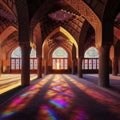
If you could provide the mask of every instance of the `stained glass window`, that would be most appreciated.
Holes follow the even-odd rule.
[[[59,47],[53,52],[52,57],[53,58],[68,58],[68,54],[65,49],[61,48],[63,47]]]
[[[99,69],[99,58],[98,60],[99,56],[98,51],[95,47],[91,47],[85,52],[84,57],[84,59],[82,61],[82,69],[87,70],[95,70]]]
[[[35,49],[32,48],[30,55],[30,58],[36,58],[36,53]]]
[[[21,53],[21,49],[22,48],[18,47],[14,50],[13,51],[11,55],[11,70],[21,70],[21,64],[22,66],[21,62],[22,64],[22,58],[21,60],[22,54]],[[36,70],[37,68],[37,61],[36,56],[36,52],[32,47],[30,55],[30,69],[32,70]]]
[[[21,49],[22,48],[18,47],[14,50],[13,51],[11,55],[11,58],[21,58]],[[30,58],[36,58],[36,51],[32,48],[30,55]]]
[[[18,47],[14,50],[13,51],[11,55],[11,58],[21,58],[21,49],[22,48]]]
[[[59,47],[53,52],[52,57],[52,69],[61,70],[67,70],[68,68],[68,54],[65,49],[61,48],[63,47]]]
[[[99,58],[98,50],[94,47],[90,47],[86,52],[85,51],[84,58]]]

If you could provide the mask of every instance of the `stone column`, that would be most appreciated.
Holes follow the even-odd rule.
[[[104,45],[100,47],[99,50],[99,83],[98,81],[99,86],[105,87],[109,87],[109,54],[110,46],[108,45]]]
[[[75,74],[75,60],[72,60],[72,74]]]
[[[82,72],[82,58],[80,56],[78,59],[78,77],[81,78],[83,77]]]
[[[48,63],[46,59],[44,61],[44,74],[47,75],[48,73]]]
[[[20,45],[22,53],[22,64],[21,77],[21,84],[22,86],[26,86],[30,85],[30,52],[31,48],[29,42],[21,42]]]
[[[38,64],[37,72],[38,78],[42,78],[42,57],[41,56],[37,56]]]
[[[116,57],[114,57],[112,61],[112,75],[117,76],[118,72],[118,58]]]

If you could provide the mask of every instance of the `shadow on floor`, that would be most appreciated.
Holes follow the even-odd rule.
[[[23,87],[19,86],[11,90],[0,95],[0,104],[4,103],[6,101],[13,96],[23,89],[25,88]]]
[[[106,88],[113,92],[120,94],[120,80],[115,80],[117,79],[110,78],[110,87],[108,88]],[[84,74],[83,76],[83,80],[84,79],[97,85],[98,85],[98,81],[99,79],[97,75],[92,75],[92,76],[88,74]]]
[[[2,94],[0,94],[0,105],[11,98],[12,97],[19,93],[20,92],[27,87],[19,86],[6,92]],[[31,84],[35,84],[38,80],[39,79],[33,79],[35,80],[31,81]]]

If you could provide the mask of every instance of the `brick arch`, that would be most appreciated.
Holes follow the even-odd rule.
[[[44,49],[46,44],[49,39],[54,35],[59,32],[60,32],[69,38],[70,41],[75,45],[76,49],[76,54],[77,52],[76,56],[78,57],[78,45],[76,41],[72,35],[66,30],[62,27],[61,26],[59,27],[54,30],[52,31],[54,32],[52,32],[48,35],[44,41],[43,45],[42,49],[43,47],[43,51]]]
[[[8,27],[2,32],[0,36],[1,40],[0,39],[0,44],[10,35],[16,31],[18,30],[13,26],[10,26]]]
[[[90,27],[90,25],[87,21],[87,19],[82,26],[79,38],[79,42],[78,45],[79,43],[79,48],[78,55],[82,57],[83,55],[84,50],[83,46],[85,45],[86,35],[87,37],[87,32],[85,31],[88,31]]]
[[[94,12],[84,1],[80,0],[73,0],[75,1],[71,0],[65,0],[65,2],[76,10],[83,16],[84,16],[84,17],[93,27],[95,31],[95,43],[97,47],[100,47],[102,44],[102,24],[100,20],[96,14]]]
[[[103,28],[102,28],[104,31],[102,37],[103,35],[103,40],[105,41],[102,41],[104,45],[104,43],[107,44],[105,43],[112,44],[113,43],[113,39],[114,33],[117,38],[116,34],[117,36],[117,29],[114,27],[113,27],[114,23],[113,25],[117,12],[118,7],[119,9],[120,4],[120,0],[112,1],[108,0],[108,1],[105,8],[103,15],[102,22]],[[115,31],[113,33],[113,28]]]
[[[14,16],[15,19],[16,17],[16,8],[14,2],[14,0],[7,1],[3,0],[0,0],[0,5],[1,3],[6,10],[7,11],[13,16]],[[7,3],[8,3],[8,4],[7,5]]]
[[[13,51],[14,50],[18,47],[19,47],[19,44],[14,43],[14,46],[7,52],[8,56],[8,58],[10,58]]]
[[[57,1],[53,0],[45,0],[45,1],[38,9],[32,18],[30,22],[30,36],[32,40],[33,34],[33,30],[37,24],[40,20],[40,17],[41,19],[44,15],[44,14],[48,13],[49,10],[53,8],[52,7],[56,4]],[[50,4],[51,3],[53,4]],[[46,8],[46,9],[45,10],[45,8]],[[42,11],[42,12],[41,13],[41,11]]]

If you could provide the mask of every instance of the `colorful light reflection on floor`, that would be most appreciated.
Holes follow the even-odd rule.
[[[0,115],[0,120],[5,119],[11,117],[15,114],[23,109],[33,98],[39,91],[40,93],[40,89],[47,83],[50,78],[51,80],[51,76],[49,76],[47,77],[38,83],[29,87],[30,88],[26,90],[21,94],[12,100],[5,108],[5,110],[3,110],[3,111]]]
[[[92,106],[89,104],[91,103],[86,103],[87,99],[84,99],[84,95],[87,95],[88,100],[89,99],[93,99],[94,103],[95,101],[96,108],[93,112],[94,115],[96,110],[97,111],[99,112],[97,105],[103,105],[108,112],[105,117],[105,110],[104,112],[98,114],[104,114],[103,118],[100,120],[112,120],[110,119],[105,119],[106,117],[110,118],[111,116],[110,112],[111,113],[117,115],[120,113],[119,108],[119,103],[120,102],[115,99],[109,94],[107,94],[99,90],[89,87],[88,84],[84,84],[78,80],[76,80],[80,78],[76,78],[71,75],[48,75],[37,83],[31,86],[15,97],[10,101],[2,108],[0,108],[1,109],[0,113],[0,120],[14,120],[14,116],[15,116],[15,120],[22,120],[22,119],[16,117],[19,116],[24,113],[24,119],[27,120],[97,120],[96,115],[95,117],[90,115],[88,111],[88,108],[91,113],[93,109],[88,107]],[[28,108],[31,109],[36,108],[36,113],[32,112],[29,111]],[[40,93],[42,90],[46,93],[42,96],[44,98],[42,98]],[[43,87],[47,84],[46,88],[45,89],[47,90],[43,90]],[[73,88],[77,90],[78,93],[75,93],[74,89]],[[81,98],[79,98],[79,94],[81,94]],[[37,99],[34,99],[35,96],[37,96]],[[25,113],[26,109],[27,111],[28,109],[27,114]],[[43,101],[39,102],[41,98]],[[33,117],[35,113],[36,117]],[[51,80],[49,84],[47,83]],[[34,102],[36,107],[34,107]],[[116,107],[111,107],[111,106],[115,106]],[[74,84],[74,86],[70,85]],[[29,106],[27,109],[28,104]],[[119,110],[118,111],[118,112],[115,111]],[[28,113],[28,111],[29,112],[29,116]],[[116,120],[118,119],[113,119]]]
[[[78,80],[75,80],[79,78],[74,79],[76,78],[72,78],[66,75],[63,76],[66,77],[70,81],[75,84],[78,88],[88,95],[93,98],[98,102],[104,105],[109,108],[110,111],[116,113],[120,119],[120,107],[119,100],[113,99],[112,100],[112,95],[108,94],[107,92],[99,91],[98,91],[83,84],[77,81]]]

